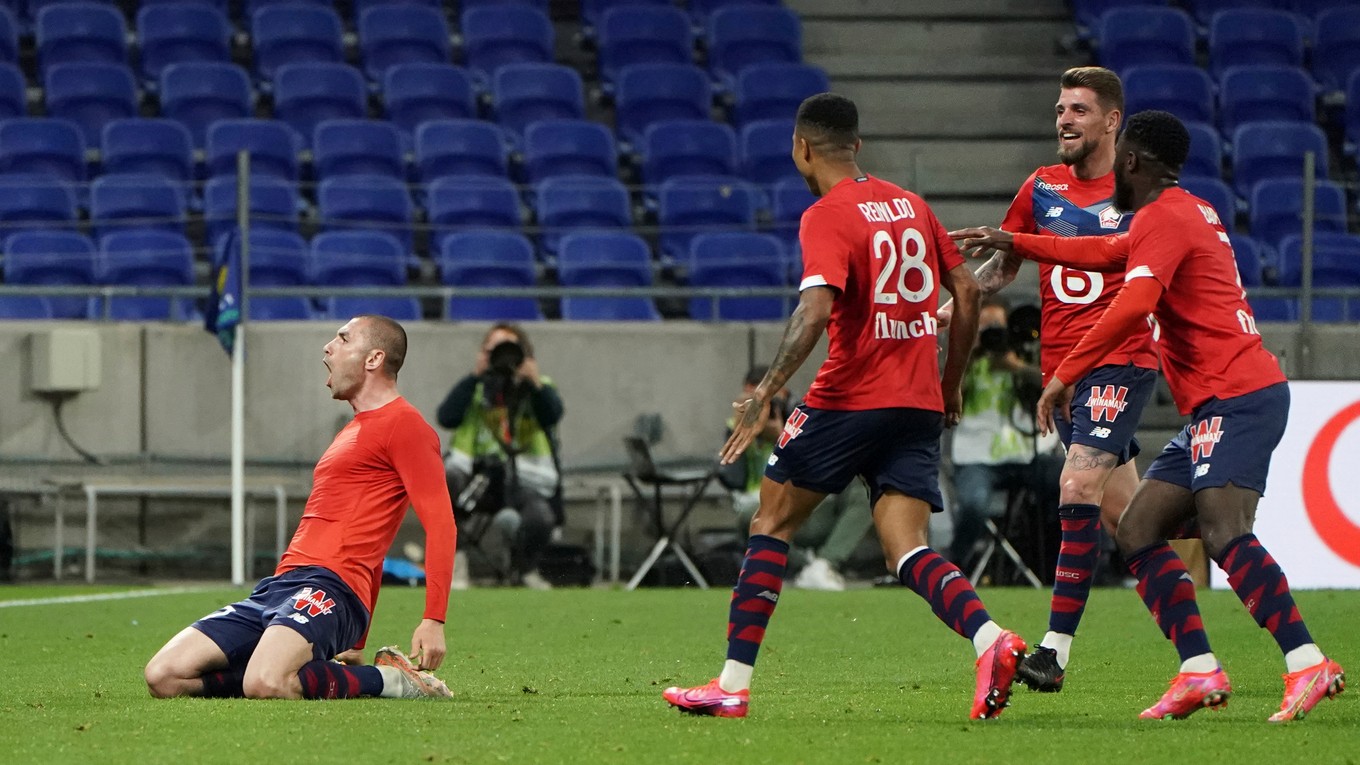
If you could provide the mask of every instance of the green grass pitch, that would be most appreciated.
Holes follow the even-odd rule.
[[[1360,763],[1360,688],[1321,704],[1306,721],[1280,727],[1264,721],[1280,702],[1282,662],[1274,644],[1228,591],[1200,594],[1211,641],[1233,680],[1235,693],[1224,712],[1202,711],[1181,722],[1139,721],[1136,714],[1159,696],[1176,669],[1176,657],[1132,590],[1099,590],[1092,596],[1063,693],[1045,696],[1017,688],[1011,708],[997,721],[968,721],[973,681],[973,653],[969,644],[937,622],[922,601],[901,588],[817,594],[787,589],[760,656],[750,717],[742,721],[686,717],[667,707],[659,695],[665,685],[703,683],[717,672],[723,656],[728,591],[476,590],[455,594],[450,614],[449,659],[440,673],[457,694],[450,703],[384,700],[272,702],[188,699],[159,701],[148,698],[139,673],[146,659],[180,627],[241,595],[241,590],[219,589],[115,601],[3,607],[5,601],[109,591],[117,588],[0,587],[0,646],[6,659],[0,679],[0,763],[502,763],[868,763],[1059,762]],[[1360,592],[1299,592],[1300,606],[1323,650],[1355,672],[1360,670]],[[1047,615],[1047,592],[992,588],[981,592],[994,618],[1033,641],[1042,635]],[[424,603],[422,591],[389,586],[383,593],[368,647],[407,642]]]

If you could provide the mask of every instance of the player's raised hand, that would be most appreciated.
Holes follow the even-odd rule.
[[[731,435],[720,452],[720,463],[724,465],[732,464],[741,457],[754,439],[763,429],[769,416],[770,400],[758,397],[753,397],[734,402],[733,407],[736,411],[735,424]]]
[[[986,255],[990,250],[995,249],[1005,252],[1011,252],[1013,248],[1013,234],[993,227],[972,227],[950,231],[948,235],[955,240],[961,251],[969,257],[980,257]]]
[[[446,653],[446,646],[442,623],[429,619],[423,619],[413,633],[410,657],[418,663],[418,667],[423,670],[435,670],[441,665]]]
[[[1054,412],[1056,410],[1063,419],[1070,422],[1070,407],[1073,396],[1073,388],[1055,375],[1050,379],[1036,405],[1036,420],[1040,434],[1045,436],[1055,431]]]

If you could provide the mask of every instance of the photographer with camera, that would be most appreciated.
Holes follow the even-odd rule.
[[[565,412],[561,397],[550,379],[540,373],[529,338],[520,325],[498,322],[485,335],[473,371],[454,386],[436,411],[438,424],[453,431],[446,460],[446,474],[456,514],[496,513],[495,526],[504,536],[511,553],[512,581],[533,589],[550,589],[550,585],[538,570],[539,560],[561,518],[553,503],[560,494],[560,475],[557,463],[555,428]]]
[[[868,494],[863,485],[856,483],[839,494],[827,496],[795,535],[789,556],[790,562],[799,561],[801,569],[791,584],[802,589],[840,591],[846,589],[842,569],[873,523]],[[785,389],[771,400],[770,414],[765,426],[739,460],[720,468],[720,480],[732,492],[733,508],[737,514],[739,533],[746,534],[758,509],[761,480],[767,463],[794,407],[789,391]],[[755,366],[746,374],[742,392],[748,397],[766,376],[767,366]],[[735,422],[728,421],[729,436]]]
[[[978,340],[963,381],[963,418],[952,434],[953,483],[955,488],[954,534],[951,546],[951,558],[957,565],[963,566],[972,555],[990,512],[993,492],[1000,487],[1017,485],[1031,479],[1036,446],[1026,398],[1036,398],[1041,387],[1039,369],[1026,362],[1012,345],[1005,302],[993,297],[983,300],[980,311]],[[1017,426],[1016,417],[1026,418],[1024,429]]]

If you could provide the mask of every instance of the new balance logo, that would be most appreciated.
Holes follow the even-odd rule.
[[[776,464],[778,460],[778,456],[772,453],[769,457],[767,461],[767,466],[772,466]]]
[[[324,614],[329,614],[335,605],[335,601],[327,597],[325,592],[321,590],[314,590],[309,586],[299,591],[294,597],[294,602],[293,606],[296,611],[301,611],[305,609],[310,616],[314,617]]]
[[[778,441],[778,446],[782,448],[799,435],[802,431],[802,427],[807,418],[807,414],[797,407],[790,415],[786,421],[782,432]]]
[[[1111,435],[1112,431],[1110,428],[1100,427],[1096,427],[1090,431],[1089,435],[1099,438],[1105,439]]]
[[[773,603],[777,603],[779,598],[779,594],[769,590],[764,590],[755,597],[757,597],[765,599]]]
[[[1046,217],[1051,218],[1057,218],[1061,216],[1064,208],[1060,206],[1049,207],[1046,213]]]
[[[1206,462],[1196,466],[1194,477],[1199,478],[1205,476],[1210,470],[1211,464]]]
[[[1210,458],[1216,445],[1222,437],[1223,433],[1221,426],[1222,417],[1215,416],[1207,420],[1202,420],[1193,424],[1191,428],[1191,455],[1193,463],[1197,463],[1202,459]]]
[[[310,620],[306,617],[296,612],[294,612],[287,615],[287,617],[293,620],[298,623],[303,625],[308,624]]]
[[[1128,390],[1124,385],[1117,388],[1112,385],[1101,386],[1092,386],[1090,397],[1085,405],[1091,408],[1091,418],[1093,422],[1107,421],[1114,422],[1119,414],[1123,412],[1127,405],[1125,401]]]

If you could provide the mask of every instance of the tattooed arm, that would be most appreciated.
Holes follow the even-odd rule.
[[[1013,252],[996,249],[991,257],[973,274],[980,291],[980,301],[990,297],[1014,281],[1025,259]],[[952,298],[938,309],[937,318],[941,328],[950,326],[953,318],[954,301]]]
[[[730,464],[739,459],[766,422],[771,399],[783,390],[789,378],[799,369],[813,349],[825,330],[837,292],[829,287],[810,287],[801,292],[799,304],[790,318],[774,360],[767,373],[750,398],[732,404],[737,414],[734,430],[720,453],[721,464]]]

